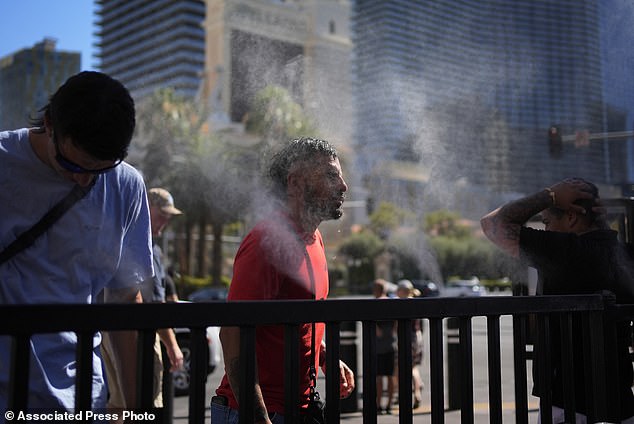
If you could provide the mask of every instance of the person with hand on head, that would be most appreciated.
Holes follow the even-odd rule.
[[[617,241],[617,232],[609,228],[601,211],[598,188],[594,184],[580,178],[569,178],[533,194],[508,203],[484,216],[480,222],[485,235],[500,248],[515,258],[520,258],[538,271],[537,295],[591,294],[607,290],[615,294],[617,303],[634,303],[634,283],[631,272],[634,268],[622,245]],[[618,351],[619,379],[610,383],[619,390],[621,411],[611,411],[613,422],[634,422],[634,396],[631,389],[633,380],[632,362],[629,358],[630,330],[627,322],[618,328]],[[551,368],[545,371],[551,373],[552,388],[553,422],[564,422],[564,399],[562,375],[561,339],[558,319],[551,319],[550,324],[550,339],[547,346],[536,346],[536,352],[546,348],[551,350]],[[583,337],[580,326],[574,325],[572,350],[574,358],[575,401],[578,423],[585,423],[588,410],[582,344]],[[546,230],[538,230],[525,226],[526,222],[540,212]],[[534,395],[541,397],[547,395],[538,378],[539,372],[534,372]],[[536,359],[535,369],[542,366]]]
[[[151,188],[148,192],[151,228],[153,243],[153,255],[154,275],[150,281],[146,281],[142,288],[142,294],[143,302],[166,303],[166,284],[169,277],[163,263],[163,253],[158,243],[163,231],[173,217],[181,215],[182,211],[175,207],[172,195],[166,190],[162,188]],[[154,346],[153,408],[163,408],[165,396],[163,394],[163,372],[164,368],[162,354],[161,341],[165,347],[170,366],[168,371],[173,372],[183,368],[183,354],[177,342],[174,330],[170,328],[158,329]],[[109,391],[108,408],[118,410],[125,410],[125,402],[122,395],[123,391],[123,375],[112,360],[111,339],[113,332],[105,332],[102,348],[109,384]]]
[[[106,302],[131,303],[140,301],[139,286],[153,275],[149,214],[145,185],[139,172],[124,161],[135,129],[135,106],[128,90],[119,82],[103,73],[87,71],[72,76],[56,90],[30,128],[0,132],[0,250],[12,245],[57,203],[72,193],[74,202],[30,244],[23,244],[10,255],[4,253],[0,268],[0,304],[95,304],[97,294],[103,293]],[[36,410],[75,410],[75,390],[77,337],[72,331],[52,334],[36,334],[30,338],[30,365],[28,387],[28,408]],[[120,331],[113,341],[114,359],[121,367],[126,378],[123,396],[130,407],[136,406],[136,331]],[[97,332],[94,342],[92,388],[92,410],[102,410],[106,405],[107,392],[99,349],[101,335]],[[0,409],[5,410],[8,404],[11,342],[7,336],[0,339]]]
[[[228,301],[257,300],[326,299],[329,288],[327,264],[322,236],[317,227],[324,220],[338,219],[343,215],[342,207],[347,189],[336,150],[327,141],[311,138],[299,138],[288,143],[273,157],[269,171],[275,205],[267,216],[258,221],[242,242],[235,257],[233,278],[228,293]],[[211,401],[211,422],[217,424],[238,422],[238,394],[244,389],[255,393],[255,423],[284,423],[284,326],[262,326],[256,330],[256,382],[254,387],[241,387],[239,379],[240,364],[240,329],[236,327],[222,327],[220,333],[225,365],[225,374]],[[323,340],[325,325],[321,323],[299,325],[300,339],[300,394],[300,413],[305,417],[320,365],[325,372],[325,344]],[[346,398],[354,389],[354,375],[348,366],[340,360],[340,395]]]

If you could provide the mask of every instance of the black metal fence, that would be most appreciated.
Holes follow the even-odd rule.
[[[34,334],[74,330],[78,336],[77,361],[76,411],[90,411],[91,398],[93,335],[100,330],[139,330],[138,410],[152,410],[152,361],[142,358],[150,358],[156,328],[190,327],[192,356],[189,407],[189,423],[203,423],[210,399],[205,399],[206,363],[206,326],[240,326],[241,336],[242,381],[246,386],[254,382],[255,328],[260,325],[279,324],[286,327],[286,369],[293,371],[286,375],[285,422],[298,423],[298,363],[299,323],[325,322],[327,351],[325,385],[328,423],[340,422],[338,363],[341,351],[341,323],[362,322],[363,423],[376,423],[376,322],[382,320],[398,320],[399,368],[399,423],[412,423],[411,320],[425,318],[429,323],[431,418],[432,423],[444,423],[445,402],[444,319],[453,319],[459,334],[459,366],[461,371],[460,402],[461,423],[474,423],[472,332],[472,317],[487,317],[487,334],[490,423],[502,423],[502,405],[500,316],[513,316],[513,345],[516,423],[528,423],[527,362],[528,317],[535,317],[538,338],[548,333],[549,318],[560,317],[564,336],[568,338],[572,322],[579,320],[584,328],[584,352],[564,352],[571,358],[583,355],[589,367],[586,376],[591,409],[589,416],[591,422],[606,421],[610,411],[618,406],[619,398],[609,381],[616,381],[616,322],[633,320],[634,305],[616,305],[611,295],[545,296],[537,297],[503,296],[472,298],[436,298],[380,300],[366,299],[306,301],[225,302],[178,304],[102,305],[33,305],[0,307],[0,334],[13,336],[13,345],[8,408],[13,411],[28,410],[29,338]],[[240,391],[240,423],[253,423],[253,392]],[[574,409],[575,398],[566,391],[566,414]],[[550,401],[549,397],[542,400],[544,422],[548,422]],[[568,368],[564,388],[570,389],[574,383],[573,373]],[[541,360],[550,361],[548,352]]]

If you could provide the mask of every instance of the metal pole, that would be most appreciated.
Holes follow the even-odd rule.
[[[610,139],[626,139],[634,136],[634,131],[623,131],[619,132],[612,132],[592,133],[587,136],[589,141],[598,141]],[[571,135],[566,135],[562,136],[562,142],[573,143],[576,141],[576,134]]]

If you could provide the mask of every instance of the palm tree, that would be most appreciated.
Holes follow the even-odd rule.
[[[249,213],[254,192],[261,191],[261,171],[270,149],[280,142],[303,135],[315,136],[314,130],[299,104],[293,101],[287,90],[276,86],[269,86],[257,93],[246,121],[246,129],[253,143],[242,143],[246,137],[230,133],[214,132],[208,123],[209,112],[205,106],[179,96],[172,89],[161,89],[139,106],[137,139],[145,152],[140,166],[149,186],[161,185],[167,187],[178,200],[179,207],[186,212],[183,223],[187,237],[184,249],[184,260],[180,260],[181,272],[189,274],[190,243],[194,233],[198,232],[198,243],[195,276],[207,277],[207,229],[210,225],[213,236],[211,270],[213,284],[220,284],[222,272],[222,238],[224,226],[239,220]]]

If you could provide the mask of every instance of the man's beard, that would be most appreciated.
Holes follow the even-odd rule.
[[[320,219],[321,221],[328,220],[337,220],[343,216],[343,211],[342,206],[337,206],[337,201],[318,199],[320,200],[315,199],[309,195],[307,198],[307,210],[309,214],[315,217]]]
[[[322,221],[326,221],[330,219],[340,219],[343,215],[343,210],[341,207],[337,207],[333,205],[329,205],[326,201],[315,202],[310,200],[307,205],[306,209],[309,214]]]

